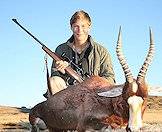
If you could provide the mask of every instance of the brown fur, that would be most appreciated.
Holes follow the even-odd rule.
[[[111,86],[105,81],[100,77],[93,77],[88,79],[83,83],[71,86],[57,93],[53,96],[48,99],[48,100],[41,103],[32,108],[30,113],[29,118],[31,124],[34,125],[35,123],[33,119],[38,117],[40,118],[46,123],[47,127],[53,130],[53,132],[60,130],[60,131],[67,130],[78,130],[79,132],[83,132],[87,129],[90,129],[99,130],[110,125],[112,128],[116,128],[120,127],[124,125],[128,122],[129,114],[129,107],[127,103],[127,98],[131,95],[131,91],[126,88],[130,87],[131,89],[131,84],[126,83],[124,88],[123,90],[123,94],[117,97],[110,98],[108,97],[102,97],[97,95],[97,91],[102,91],[102,83],[104,84],[103,91],[104,91],[114,87],[112,86]]]

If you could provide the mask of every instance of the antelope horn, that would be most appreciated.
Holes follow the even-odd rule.
[[[148,67],[150,64],[152,62],[155,49],[154,41],[153,38],[153,34],[151,28],[149,28],[150,34],[150,45],[148,53],[146,58],[143,64],[141,69],[140,70],[137,77],[137,82],[142,82],[145,78],[145,77]]]
[[[121,31],[121,27],[120,25],[119,31],[117,44],[116,49],[117,56],[120,63],[125,74],[126,81],[130,83],[133,82],[133,77],[131,72],[129,68],[125,58],[124,59],[124,55],[122,51],[122,44]]]

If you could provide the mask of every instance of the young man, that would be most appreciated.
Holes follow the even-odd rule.
[[[70,20],[70,24],[73,35],[64,43],[58,46],[55,51],[56,53],[66,59],[61,61],[57,61],[53,60],[53,62],[51,70],[51,76],[50,80],[53,94],[65,88],[69,85],[73,85],[75,81],[75,80],[65,73],[65,68],[69,65],[75,70],[84,78],[88,76],[95,75],[106,78],[109,83],[112,84],[116,81],[115,80],[113,68],[110,54],[108,52],[104,47],[95,42],[89,34],[89,33],[91,26],[91,19],[89,15],[85,11],[81,10],[74,13]],[[72,64],[73,63],[78,67],[80,68],[75,68],[77,67]],[[69,63],[69,60],[73,62]]]

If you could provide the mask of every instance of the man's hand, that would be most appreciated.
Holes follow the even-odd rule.
[[[57,70],[64,74],[65,74],[65,68],[70,65],[69,64],[67,61],[59,60],[61,61],[56,61],[56,64],[55,65]]]

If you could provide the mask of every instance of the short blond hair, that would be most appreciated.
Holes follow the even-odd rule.
[[[89,15],[89,14],[82,10],[75,12],[72,16],[70,20],[70,25],[73,26],[71,25],[77,21],[77,20],[81,20],[86,19],[89,23],[90,26],[91,24],[91,19]]]

